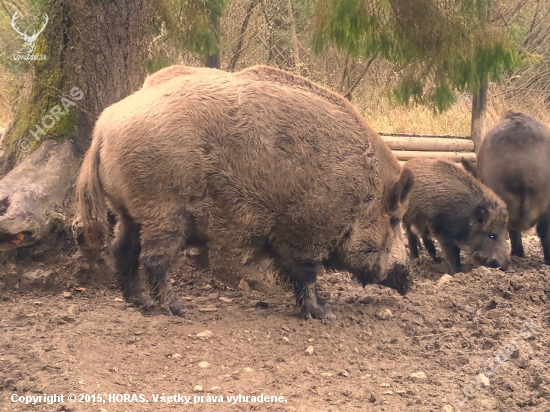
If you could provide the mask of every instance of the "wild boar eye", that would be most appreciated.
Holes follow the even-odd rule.
[[[397,218],[390,218],[390,225],[394,228],[398,226],[400,222],[401,221]]]
[[[494,234],[490,234],[489,237],[494,240],[496,239],[496,235]]]

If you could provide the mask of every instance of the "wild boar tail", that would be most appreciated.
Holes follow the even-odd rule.
[[[76,186],[76,190],[77,220],[79,220],[79,230],[76,230],[75,236],[79,246],[85,246],[91,251],[97,253],[101,250],[102,243],[108,230],[107,207],[103,190],[99,175],[101,136],[100,132],[95,128],[91,145],[84,158],[79,174]]]

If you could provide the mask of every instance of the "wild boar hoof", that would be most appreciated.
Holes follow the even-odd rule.
[[[184,312],[184,306],[179,301],[175,300],[169,304],[169,306],[170,312],[174,315],[178,316],[182,316]]]
[[[130,303],[138,307],[145,307],[145,308],[154,306],[153,305],[153,303],[151,299],[145,295],[141,293],[137,294],[128,295],[124,296],[126,302]]]
[[[305,299],[301,308],[302,316],[306,319],[332,319],[336,317],[330,312],[326,309],[325,305],[326,301],[322,299],[315,294],[315,299]]]

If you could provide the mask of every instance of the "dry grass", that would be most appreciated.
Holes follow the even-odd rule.
[[[353,103],[358,106],[364,116],[372,127],[379,132],[396,133],[407,133],[429,135],[470,136],[472,101],[471,97],[460,96],[457,102],[448,110],[440,115],[434,114],[432,110],[424,106],[412,107],[405,107],[393,104],[386,98],[378,93],[377,97],[374,92],[372,96],[365,97],[357,95]],[[495,86],[489,90],[487,116],[487,130],[491,127],[509,110],[520,111],[534,116],[546,124],[550,125],[550,111],[542,96],[517,96],[510,98],[504,98],[501,87]]]
[[[354,96],[353,102],[359,109],[370,125],[378,132],[409,133],[431,135],[469,136],[471,117],[471,97],[460,96],[457,103],[444,113],[440,115],[434,114],[432,110],[424,106],[412,107],[405,107],[392,104],[380,91],[371,88],[366,81],[364,86],[359,88]],[[487,116],[487,127],[494,125],[507,110],[521,111],[533,115],[550,126],[550,112],[542,97],[536,95],[526,96],[505,97],[503,88],[495,86],[490,88]],[[23,76],[18,76],[6,71],[0,64],[0,127],[7,127],[14,114],[18,87],[23,80]]]

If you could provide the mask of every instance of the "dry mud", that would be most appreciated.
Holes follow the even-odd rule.
[[[550,268],[542,264],[542,252],[536,236],[524,238],[528,258],[516,261],[519,270],[512,274],[486,268],[479,268],[444,279],[445,263],[432,263],[424,250],[414,270],[416,284],[405,298],[391,290],[377,286],[362,288],[343,273],[327,273],[320,277],[319,286],[336,318],[328,321],[302,320],[297,314],[291,294],[277,285],[268,293],[231,288],[213,276],[189,265],[186,257],[171,275],[178,295],[187,306],[185,317],[173,317],[159,311],[144,313],[122,301],[120,293],[113,287],[90,287],[78,291],[69,280],[64,293],[3,291],[0,303],[0,411],[246,411],[250,410],[273,411],[550,411]],[[26,405],[9,399],[42,395],[65,395],[63,403]],[[63,272],[63,266],[54,264],[51,269]],[[76,402],[66,401],[69,394],[76,395]]]

